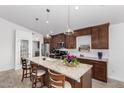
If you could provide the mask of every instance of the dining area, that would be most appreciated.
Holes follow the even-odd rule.
[[[92,88],[92,65],[85,64],[79,63],[78,65],[74,66],[69,66],[64,63],[62,59],[58,59],[42,56],[40,57],[22,58],[21,57],[22,69],[22,79],[21,81],[22,83],[26,81],[23,80],[27,78],[31,80],[30,81],[32,85],[30,86],[33,88],[65,88]]]

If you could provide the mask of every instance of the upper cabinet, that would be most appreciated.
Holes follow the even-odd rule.
[[[91,35],[91,27],[89,27],[87,28],[79,29],[74,31],[74,34],[76,37],[81,36],[87,35]]]
[[[66,43],[65,41],[66,45],[66,48],[69,49],[75,49],[76,47],[76,37],[73,35],[66,35]]]
[[[63,42],[65,42],[65,35],[62,33],[52,36],[51,47],[56,48],[58,48],[58,43]]]
[[[45,43],[50,43],[50,40],[52,39],[44,37],[44,43],[47,44]]]
[[[88,28],[86,28],[75,30],[73,35],[66,35],[66,48],[71,49],[75,49],[76,47],[76,37],[82,36],[89,35],[91,34],[91,30],[89,26]]]
[[[76,47],[76,37],[84,36],[89,35],[91,36],[91,48],[94,49],[107,49],[109,48],[108,45],[109,47],[108,43],[109,39],[108,41],[109,31],[109,23],[105,24],[94,26],[81,29],[75,30],[73,35],[66,35],[63,33],[57,34],[52,36],[52,38],[48,39],[44,39],[44,43],[50,43],[50,49],[57,48],[58,48],[58,43],[63,42],[64,42],[65,48],[71,49],[75,49]],[[82,41],[81,43],[83,43]]]
[[[108,43],[109,29],[109,23],[108,23],[106,24],[105,24],[97,26],[92,27],[91,32],[91,48],[94,49],[108,49],[109,47],[108,48]]]

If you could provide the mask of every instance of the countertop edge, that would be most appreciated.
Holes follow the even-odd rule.
[[[91,57],[78,57],[76,58],[82,59],[86,59],[99,61],[104,62],[108,62],[108,59],[102,58],[104,59],[99,59]]]

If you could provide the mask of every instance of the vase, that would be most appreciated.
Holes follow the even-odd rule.
[[[102,59],[102,52],[98,52],[98,58],[101,59]]]

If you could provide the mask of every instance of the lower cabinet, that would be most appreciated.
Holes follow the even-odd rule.
[[[93,65],[92,72],[92,78],[102,81],[107,82],[107,62],[101,61],[92,60],[88,59],[79,59],[81,63]]]

